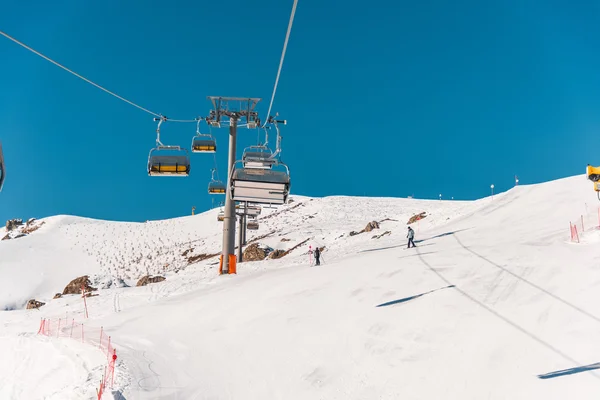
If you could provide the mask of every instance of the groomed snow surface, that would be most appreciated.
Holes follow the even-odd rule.
[[[588,217],[579,243],[570,242],[569,222],[598,213],[599,201],[583,175],[535,185],[520,186],[501,194],[471,202],[359,197],[310,198],[293,195],[293,203],[261,213],[259,231],[249,231],[248,240],[265,235],[258,243],[283,251],[309,240],[281,259],[239,263],[237,275],[218,276],[218,257],[196,262],[190,257],[220,252],[223,225],[216,219],[218,208],[196,216],[142,223],[109,222],[68,216],[53,216],[29,236],[0,242],[0,310],[0,346],[0,399],[93,399],[107,357],[95,346],[70,339],[36,335],[41,318],[76,320],[96,331],[102,326],[119,354],[114,385],[104,399],[405,399],[597,399],[600,393],[600,233]],[[71,279],[88,274],[98,295],[87,299],[89,319],[83,317],[83,298],[75,294],[52,300]],[[406,249],[406,223],[412,215],[425,211],[428,217],[415,224],[417,249]],[[324,246],[322,267],[309,266],[308,246]],[[135,288],[137,279],[146,274],[166,276],[165,281]],[[375,231],[349,236],[372,220],[384,222]],[[23,310],[30,298],[46,302],[39,310]]]

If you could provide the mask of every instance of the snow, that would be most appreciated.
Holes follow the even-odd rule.
[[[35,336],[40,318],[72,318],[110,334],[119,355],[114,390],[104,398],[147,399],[418,399],[440,398],[531,399],[596,398],[600,385],[600,314],[594,306],[599,303],[600,231],[596,229],[599,202],[584,175],[533,185],[527,185],[475,201],[452,201],[335,196],[323,198],[292,196],[293,202],[274,210],[263,209],[258,231],[248,231],[248,240],[266,235],[258,244],[283,251],[307,241],[282,259],[239,263],[237,275],[218,276],[218,257],[190,263],[190,256],[219,253],[223,227],[217,220],[218,208],[195,216],[142,223],[123,223],[64,216],[43,219],[44,225],[28,236],[0,242],[0,308],[13,310],[0,313],[0,351],[8,356],[0,364],[0,399],[94,397],[93,384],[99,381],[104,358],[96,347],[69,339]],[[89,319],[83,317],[83,299],[75,294],[51,300],[71,280],[87,273],[99,291],[87,300]],[[428,216],[414,224],[416,249],[406,249],[406,221],[424,210]],[[577,244],[570,241],[569,222],[577,223],[583,214],[586,226]],[[308,246],[325,246],[320,267],[309,266]],[[166,276],[166,281],[135,288],[137,280],[146,274]],[[47,303],[38,310],[21,309],[30,297]],[[351,236],[372,221],[380,221],[380,229]],[[390,234],[374,240],[388,230]]]

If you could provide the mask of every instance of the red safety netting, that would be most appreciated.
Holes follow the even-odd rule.
[[[111,338],[104,330],[102,326],[101,328],[86,326],[82,323],[78,323],[73,319],[57,319],[59,320],[42,319],[37,333],[49,337],[68,338],[92,345],[99,348],[107,357],[107,364],[97,392],[99,400],[101,399],[103,394],[107,387],[113,387],[114,383],[114,370],[117,357],[115,348],[111,342]]]

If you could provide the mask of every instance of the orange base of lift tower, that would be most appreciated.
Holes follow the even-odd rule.
[[[229,258],[229,274],[236,274],[236,255],[230,253]],[[223,265],[223,255],[221,254],[220,258],[219,271],[219,275],[222,275],[223,273],[222,269]]]

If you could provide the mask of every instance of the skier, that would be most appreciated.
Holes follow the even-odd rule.
[[[318,267],[320,264],[320,250],[318,246],[315,248],[314,255],[315,259],[315,263]]]
[[[412,243],[413,248],[414,247],[416,247],[416,246],[413,240],[414,238],[414,231],[409,225],[408,230],[408,235],[407,233],[408,242],[408,248],[410,248]]]

